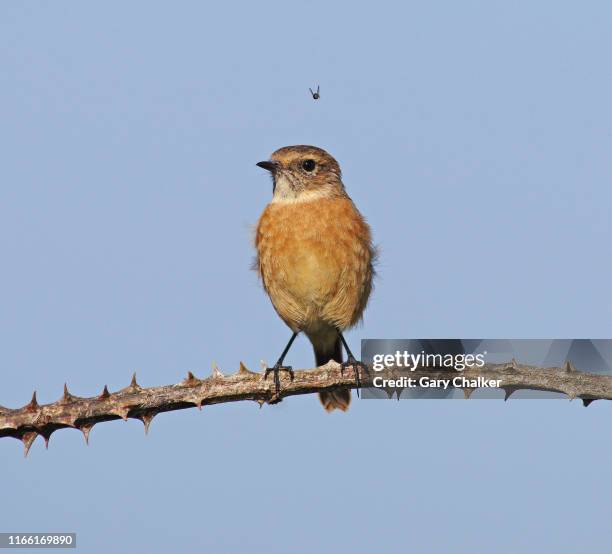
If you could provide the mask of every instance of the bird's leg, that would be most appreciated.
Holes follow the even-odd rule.
[[[276,391],[277,396],[280,391],[280,371],[285,371],[289,373],[291,380],[293,380],[294,376],[293,370],[291,366],[282,366],[285,357],[298,334],[297,332],[294,332],[282,353],[275,365],[271,368],[266,368],[264,376],[264,380],[266,380],[269,373],[274,373],[274,380]]]
[[[342,370],[350,366],[353,368],[355,374],[356,390],[359,398],[359,391],[361,384],[359,372],[360,369],[367,373],[369,372],[368,366],[355,358],[341,332],[338,331],[339,336],[343,346],[346,351],[347,355],[347,361],[342,363],[341,366]]]

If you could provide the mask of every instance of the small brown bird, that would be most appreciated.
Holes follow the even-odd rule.
[[[266,376],[273,372],[278,393],[280,386],[279,371],[287,371],[293,376],[291,366],[283,366],[284,359],[298,333],[303,331],[312,343],[317,367],[332,359],[346,367],[352,366],[359,386],[359,369],[365,369],[365,365],[355,359],[341,333],[356,324],[361,318],[372,289],[374,251],[369,227],[346,192],[341,179],[341,170],[336,160],[324,150],[313,146],[288,146],[273,152],[270,160],[256,164],[271,172],[273,180],[273,198],[260,217],[256,230],[255,244],[257,252],[256,267],[276,311],[294,333],[274,367],[266,369]],[[327,411],[348,409],[351,397],[349,388],[320,393],[321,402]],[[348,361],[343,364],[342,345],[347,353]]]

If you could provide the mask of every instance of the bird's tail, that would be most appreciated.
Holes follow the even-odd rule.
[[[351,393],[350,389],[338,389],[319,393],[320,400],[327,413],[337,409],[347,411],[349,407],[351,399]],[[336,341],[325,347],[314,344],[314,350],[316,363],[317,367],[325,364],[332,360],[342,364],[342,346],[339,336]]]

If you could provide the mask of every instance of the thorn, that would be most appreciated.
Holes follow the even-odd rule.
[[[92,427],[93,429],[94,423],[84,423],[78,426],[78,427],[81,431],[83,433],[86,444],[87,445],[89,445],[89,437]]]
[[[67,383],[64,383],[64,386],[62,398],[60,399],[60,403],[63,404],[70,402],[73,398],[73,395],[70,394],[68,390]]]
[[[39,403],[38,405],[36,391],[35,392],[34,390],[31,401],[23,408],[27,411],[34,411],[38,409],[39,407]]]
[[[588,407],[594,400],[597,400],[593,398],[583,398],[582,401],[583,401],[583,405],[584,407]]]
[[[48,450],[49,442],[51,435],[53,431],[49,432],[42,432],[40,433],[44,440],[45,445],[45,449]]]
[[[502,387],[504,391],[505,395],[504,397],[504,401],[507,401],[513,393],[520,389],[517,387],[513,387],[507,386],[509,387]]]
[[[476,389],[474,388],[468,387],[464,387],[466,388],[463,388],[464,399],[468,400]]]
[[[199,381],[194,375],[191,371],[188,371],[187,377],[183,380],[181,384],[189,386],[193,386],[199,383]]]
[[[37,438],[38,434],[34,431],[30,431],[32,432],[27,432],[23,434],[21,439],[24,445],[24,457],[28,458],[27,457],[33,442]]]
[[[225,377],[218,367],[217,363],[213,361],[212,366],[212,377],[215,379],[219,378],[223,378]]]
[[[265,400],[259,399],[258,399],[254,401],[259,405],[259,409],[261,409],[265,403]]]
[[[148,435],[149,428],[152,421],[156,414],[155,412],[149,412],[147,413],[143,413],[141,417],[139,418],[143,423],[144,425],[145,435]]]
[[[67,384],[68,383],[64,383],[64,387],[62,396],[58,402],[58,404],[64,405],[69,403],[79,398],[79,397],[76,396],[71,394],[68,389]]]
[[[128,389],[132,391],[136,391],[141,390],[141,388],[138,384],[136,378],[136,372],[134,372],[129,386]]]
[[[106,399],[110,397],[110,394],[107,385],[105,385],[103,390],[101,394],[98,397],[98,399],[102,400]]]
[[[238,375],[248,376],[249,375],[256,375],[256,373],[251,371],[246,367],[242,361],[240,361],[239,372],[238,370]]]
[[[567,360],[565,366],[565,371],[569,373],[571,372],[575,372],[576,370],[575,366],[573,365],[571,361]]]
[[[130,410],[130,406],[122,406],[111,412],[114,415],[116,415],[120,417],[125,421],[129,420],[128,419],[128,414]]]
[[[201,411],[203,406],[204,398],[198,398],[198,393],[194,393],[187,401],[191,403]]]

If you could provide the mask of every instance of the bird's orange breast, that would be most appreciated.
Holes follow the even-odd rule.
[[[329,324],[342,329],[349,327],[359,320],[370,293],[372,277],[372,248],[369,228],[349,197],[327,198],[295,203],[271,203],[265,209],[257,226],[255,241],[258,255],[257,264],[264,286],[280,316],[293,330],[307,330],[321,324]]]

